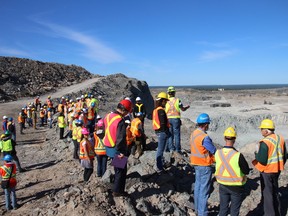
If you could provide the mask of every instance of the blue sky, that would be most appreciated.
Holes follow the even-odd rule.
[[[288,82],[288,0],[182,0],[93,0],[89,1],[33,0],[2,0],[0,8],[0,55],[27,58],[40,61],[79,65],[94,73],[104,75],[119,73],[145,81],[150,85],[198,85],[253,84],[284,84]]]

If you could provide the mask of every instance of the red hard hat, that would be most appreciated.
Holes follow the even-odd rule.
[[[120,100],[120,104],[122,104],[125,109],[129,112],[132,112],[132,102],[129,100],[125,99],[121,101]]]

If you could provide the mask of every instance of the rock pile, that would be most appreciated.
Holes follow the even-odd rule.
[[[75,65],[67,65],[55,63],[46,63],[23,58],[5,57],[0,57],[0,102],[4,102],[8,101],[15,100],[22,97],[40,95],[51,91],[55,91],[56,88],[68,86],[81,82],[94,76],[89,72],[83,68]]]

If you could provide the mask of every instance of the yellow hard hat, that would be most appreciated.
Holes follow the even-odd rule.
[[[2,133],[1,138],[4,138],[5,136],[5,134],[3,134]]]
[[[163,92],[160,92],[157,96],[158,99],[160,99],[160,98],[168,100],[168,96],[167,93]]]
[[[173,86],[169,86],[171,87],[168,87],[167,91],[168,93],[175,92],[175,88]]]
[[[224,137],[235,137],[236,139],[237,134],[234,128],[232,127],[228,127],[224,132]]]
[[[275,126],[273,121],[269,119],[264,119],[261,123],[259,127],[259,128],[266,129],[275,129]]]
[[[49,99],[52,97],[49,95],[48,98]]]

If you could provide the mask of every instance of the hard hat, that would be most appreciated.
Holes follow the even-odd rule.
[[[71,112],[73,110],[70,106],[68,109],[68,112]]]
[[[63,97],[62,95],[61,99],[65,99],[64,95]]]
[[[36,108],[32,108],[33,112],[35,109]]]
[[[30,110],[31,109],[30,106],[26,109]]]
[[[78,124],[81,125],[83,125],[83,121],[82,120],[78,120]]]
[[[199,124],[203,124],[208,123],[209,125],[210,121],[210,118],[208,114],[204,113],[200,114],[197,118],[196,123]]]
[[[85,94],[85,98],[88,97],[88,94]]]
[[[9,116],[8,121],[12,122],[14,120],[12,119],[14,118],[10,117]]]
[[[157,99],[164,99],[168,100],[168,98],[167,93],[163,92],[161,92],[157,95]]]
[[[92,102],[91,105],[91,107],[95,107],[95,102]]]
[[[69,102],[72,103],[73,101],[73,99],[70,99]]]
[[[273,121],[269,119],[264,119],[261,123],[259,127],[259,128],[264,129],[275,129],[275,126]]]
[[[132,102],[129,100],[125,99],[121,101],[120,101],[119,105],[120,104],[129,112],[133,111],[132,110]]]
[[[76,100],[80,100],[82,98],[78,97],[77,96]]]
[[[10,131],[6,130],[5,135],[7,136],[11,135]]]
[[[175,88],[173,86],[169,86],[171,87],[168,87],[167,91],[168,93],[173,92],[175,92]]]
[[[52,97],[49,95],[48,98],[49,99]]]
[[[103,134],[104,132],[104,130],[102,129],[98,129],[96,132],[97,135]]]
[[[101,119],[101,117],[98,113],[96,119]]]
[[[101,118],[97,123],[98,128],[99,127],[103,127],[104,126],[104,122]]]
[[[40,98],[40,96],[37,96],[37,98]]]
[[[237,134],[234,128],[232,127],[228,127],[224,132],[224,137],[235,137],[236,139],[237,135]]]
[[[140,97],[136,97],[136,101],[141,101],[141,98]]]
[[[21,111],[19,114],[20,115],[22,115]]]
[[[137,115],[135,116],[139,117],[143,116],[143,113],[141,112],[139,112],[135,114]]]
[[[1,138],[3,138],[7,136],[5,134],[1,134]]]
[[[48,108],[47,111],[51,111],[51,108]]]
[[[12,161],[13,159],[13,158],[10,154],[6,154],[3,158],[4,161]]]
[[[130,120],[125,120],[126,125],[127,124],[130,124],[131,123]]]
[[[8,119],[8,117],[7,116],[3,116],[3,119]]]
[[[75,115],[73,112],[70,116],[70,117],[74,117]]]
[[[81,98],[84,98],[84,95],[81,95]]]
[[[83,129],[82,127],[82,131],[81,131],[83,135],[88,135],[89,133],[88,129],[84,127]]]
[[[85,108],[82,109],[83,113],[88,113],[88,110]]]

